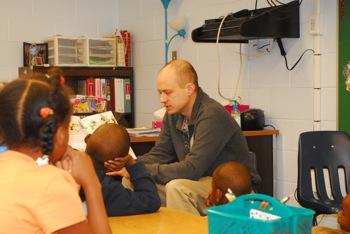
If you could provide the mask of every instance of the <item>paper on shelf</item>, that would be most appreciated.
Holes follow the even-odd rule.
[[[134,152],[130,146],[129,151],[129,155],[131,155],[134,159],[138,159],[137,158]]]
[[[150,128],[142,127],[140,128],[127,128],[127,130],[130,136],[136,136],[134,137],[141,136],[158,136],[161,130],[160,128]]]

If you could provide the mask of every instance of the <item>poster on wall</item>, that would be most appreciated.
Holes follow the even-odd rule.
[[[350,134],[350,42],[350,0],[339,0],[338,10],[339,24],[339,30],[338,57],[339,55],[338,62],[338,126],[339,130],[345,131]]]

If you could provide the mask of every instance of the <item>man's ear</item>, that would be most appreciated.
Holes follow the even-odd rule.
[[[195,85],[192,83],[187,83],[185,86],[187,94],[187,95],[191,95],[194,91],[195,89]]]
[[[88,139],[89,137],[90,139],[91,134],[90,134],[86,135],[86,137],[84,138],[84,142],[87,143]]]

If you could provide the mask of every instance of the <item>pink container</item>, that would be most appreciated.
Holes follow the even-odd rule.
[[[152,121],[152,127],[155,128],[161,128],[162,126],[162,120],[154,120],[156,121]]]
[[[239,112],[243,112],[250,109],[250,106],[248,105],[239,104],[238,109]]]
[[[243,112],[250,109],[250,106],[249,105],[245,105],[239,104],[238,106],[238,110],[239,112]],[[223,107],[229,112],[230,113],[231,113],[233,109],[232,105],[227,105]]]

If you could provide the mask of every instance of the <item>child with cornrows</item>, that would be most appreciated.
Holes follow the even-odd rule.
[[[103,202],[100,183],[96,175],[90,157],[84,153],[68,148],[68,128],[72,110],[70,102],[68,89],[64,84],[64,78],[56,73],[46,77],[38,75],[15,80],[7,84],[0,92],[0,134],[1,144],[6,145],[7,150],[0,155],[0,233],[55,233],[60,234],[83,233],[97,233],[102,234],[111,233]],[[88,217],[84,215],[82,204],[78,195],[79,185],[84,191],[86,196],[88,211]]]

